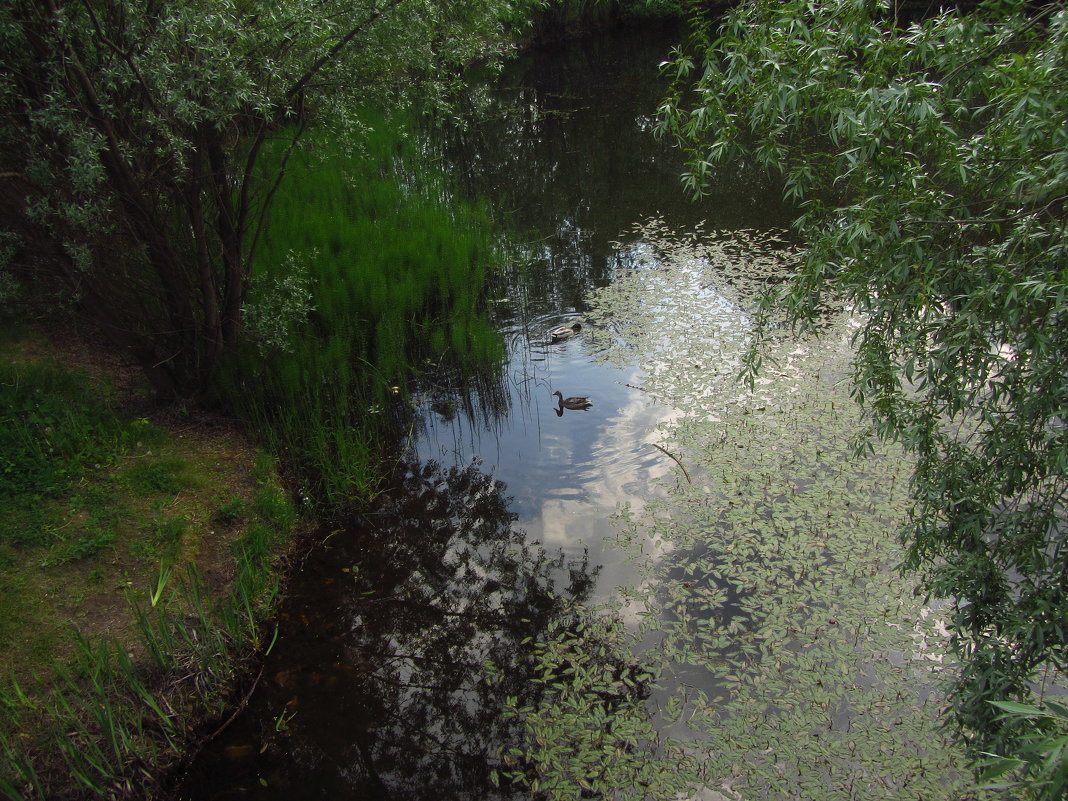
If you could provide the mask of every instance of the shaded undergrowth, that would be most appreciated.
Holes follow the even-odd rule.
[[[615,26],[648,24],[652,22],[675,21],[686,17],[687,4],[678,0],[566,0],[543,5],[534,17],[532,30],[528,36],[535,42],[548,42],[581,35]]]
[[[152,796],[166,770],[199,735],[195,722],[222,718],[241,665],[266,647],[259,624],[276,595],[270,560],[296,523],[295,508],[276,482],[274,460],[261,459],[247,485],[233,486],[233,473],[216,470],[218,456],[189,447],[204,431],[184,442],[143,419],[124,419],[100,394],[100,388],[61,369],[20,364],[0,375],[5,411],[0,507],[6,525],[0,540],[0,579],[14,600],[0,615],[0,649],[6,636],[12,678],[0,687],[0,794],[13,799]],[[433,385],[457,395],[465,380],[498,370],[504,347],[485,310],[486,284],[499,254],[491,238],[488,210],[456,201],[408,135],[368,115],[368,137],[355,144],[318,139],[289,163],[290,178],[277,197],[246,308],[246,343],[221,376],[219,393],[302,484],[305,496],[334,507],[371,498],[382,471],[379,455],[413,423],[411,395]],[[233,443],[219,442],[223,456]]]

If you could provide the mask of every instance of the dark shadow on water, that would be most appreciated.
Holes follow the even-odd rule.
[[[641,29],[621,29],[558,47],[535,49],[508,66],[500,81],[472,82],[467,98],[473,122],[459,130],[445,131],[447,157],[474,197],[489,199],[498,216],[521,245],[508,271],[508,285],[523,292],[516,304],[536,314],[565,309],[584,310],[584,299],[592,289],[612,283],[616,270],[617,241],[637,224],[661,215],[670,227],[689,229],[700,222],[710,229],[788,227],[795,210],[780,200],[781,193],[750,164],[719,170],[707,196],[696,202],[687,196],[680,179],[686,162],[682,151],[654,134],[657,109],[669,88],[658,67],[686,34],[679,24],[651,24]]]
[[[554,558],[515,529],[504,486],[473,466],[444,470],[435,464],[411,465],[381,508],[329,536],[321,551],[296,575],[280,614],[279,634],[248,709],[201,755],[176,797],[193,801],[228,799],[387,799],[508,797],[488,780],[500,748],[514,741],[514,722],[502,713],[507,696],[535,702],[530,649],[552,620],[567,614],[570,601],[583,602],[594,586],[597,571],[581,559],[565,564],[563,556]]]

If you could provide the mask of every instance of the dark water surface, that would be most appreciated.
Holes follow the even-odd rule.
[[[583,317],[589,292],[610,283],[631,252],[633,226],[658,215],[670,229],[782,226],[788,216],[758,184],[729,177],[700,205],[687,201],[679,187],[680,158],[652,137],[652,119],[662,91],[656,68],[678,36],[674,30],[649,29],[598,37],[524,56],[498,81],[472,86],[471,101],[487,121],[458,137],[451,151],[476,195],[489,199],[505,221],[512,254],[494,308],[509,351],[502,379],[472,407],[460,408],[432,386],[415,393],[423,423],[410,437],[406,477],[381,508],[329,534],[296,575],[280,615],[279,634],[246,710],[213,741],[192,767],[178,796],[184,799],[460,799],[508,796],[489,782],[489,771],[515,733],[501,711],[505,697],[531,695],[529,642],[551,621],[567,615],[567,601],[606,597],[633,577],[624,558],[603,544],[618,505],[652,497],[674,466],[656,444],[658,427],[674,414],[642,392],[636,366],[598,361],[611,332],[588,320],[577,336],[552,343],[548,330]],[[560,410],[552,392],[591,397],[588,411]],[[493,681],[486,681],[485,663],[495,665]]]

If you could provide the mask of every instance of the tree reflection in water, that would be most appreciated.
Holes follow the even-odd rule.
[[[433,463],[410,467],[382,509],[347,528],[336,531],[296,576],[281,614],[280,633],[248,710],[202,755],[178,797],[188,799],[256,798],[261,799],[343,798],[347,799],[485,797],[494,793],[489,777],[499,749],[517,740],[517,720],[504,714],[507,699],[536,703],[540,685],[531,681],[535,668],[532,652],[542,633],[590,595],[597,573],[584,558],[566,563],[562,554],[553,558],[514,527],[503,485],[474,466],[445,470]]]

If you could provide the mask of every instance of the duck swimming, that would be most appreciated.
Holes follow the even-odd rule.
[[[565,340],[573,336],[579,332],[582,327],[580,323],[576,321],[571,324],[558,327],[549,332],[551,342],[557,342]]]
[[[593,404],[588,397],[578,396],[573,396],[565,398],[559,390],[552,394],[559,398],[559,402],[560,412],[564,409],[577,410],[588,410]]]

